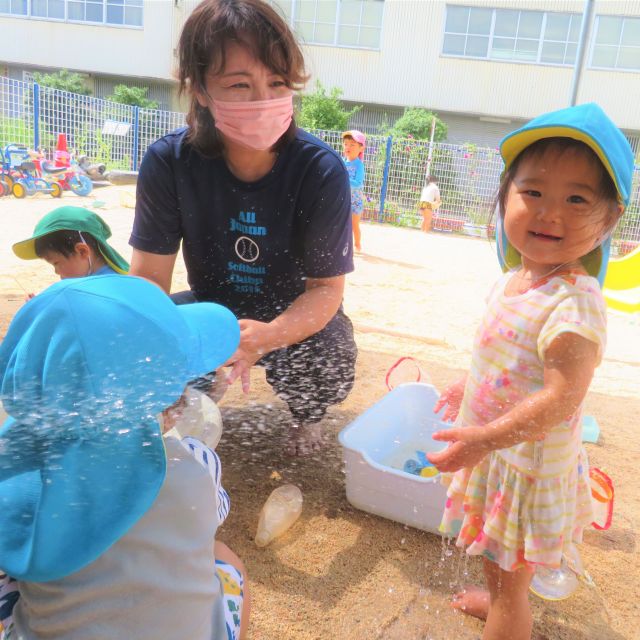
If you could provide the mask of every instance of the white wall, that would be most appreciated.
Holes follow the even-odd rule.
[[[444,57],[440,55],[444,29],[446,2],[438,0],[386,0],[380,52],[309,45],[305,47],[311,79],[310,88],[317,78],[326,86],[337,86],[343,89],[343,99],[355,102],[426,107],[430,109],[476,115],[488,114],[509,119],[528,119],[542,112],[568,105],[573,70],[569,67],[558,67]],[[620,127],[635,130],[640,130],[640,73],[595,70],[585,69],[577,102],[598,101]],[[560,11],[582,12],[584,0],[450,0],[454,4]],[[640,16],[640,1],[597,0],[594,13]]]
[[[30,65],[53,68],[65,68],[82,72],[155,78],[168,80],[172,77],[174,62],[173,50],[175,38],[174,4],[172,0],[144,0],[143,28],[95,25],[13,17],[0,15],[0,60],[11,64]]]

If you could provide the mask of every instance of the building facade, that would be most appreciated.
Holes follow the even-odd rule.
[[[316,80],[328,87],[340,87],[345,102],[364,106],[351,123],[373,134],[383,122],[392,123],[408,106],[434,110],[449,126],[449,142],[494,146],[505,133],[537,114],[568,105],[586,0],[270,0],[285,16],[299,36],[305,50],[312,89]],[[106,97],[118,82],[150,87],[149,97],[158,101],[162,108],[179,109],[174,78],[176,44],[182,23],[197,4],[196,0],[0,0],[0,74],[26,80],[32,71],[65,68],[84,73],[95,96]],[[587,35],[583,68],[576,102],[597,101],[627,134],[637,151],[640,145],[640,0],[596,0]]]

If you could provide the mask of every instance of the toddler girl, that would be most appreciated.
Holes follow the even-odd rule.
[[[586,104],[539,116],[501,141],[501,153],[506,165],[499,192],[498,242],[499,254],[505,273],[489,294],[487,311],[475,338],[471,369],[467,377],[444,391],[435,410],[447,405],[445,417],[457,419],[455,428],[435,434],[434,439],[450,441],[448,448],[428,457],[442,471],[453,471],[441,528],[471,555],[482,555],[488,591],[466,589],[454,598],[454,606],[487,620],[482,639],[530,639],[532,620],[528,599],[529,586],[536,564],[555,568],[593,519],[586,458],[581,447],[582,405],[595,368],[603,356],[606,334],[606,308],[599,285],[604,279],[611,231],[629,201],[634,157],[624,136],[596,104]]]
[[[361,233],[359,224],[361,215],[363,210],[363,187],[365,179],[365,168],[363,162],[366,137],[362,132],[355,130],[343,132],[343,146],[344,160],[349,176],[351,191],[351,212],[352,226],[354,238],[354,247],[356,252],[361,252]]]

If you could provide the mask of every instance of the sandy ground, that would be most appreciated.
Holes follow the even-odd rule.
[[[281,450],[287,422],[287,409],[271,392],[260,370],[256,370],[248,399],[233,388],[222,401],[226,430],[218,449],[223,461],[223,481],[232,498],[232,511],[218,535],[242,557],[249,572],[254,601],[250,637],[259,640],[397,640],[466,640],[480,637],[482,624],[450,609],[447,602],[456,585],[479,578],[480,563],[475,558],[466,563],[444,549],[440,538],[354,509],[346,500],[338,431],[385,394],[384,375],[399,356],[412,355],[439,389],[461,376],[468,363],[472,337],[483,309],[484,297],[499,271],[493,247],[488,241],[366,224],[362,225],[365,254],[356,258],[356,271],[349,276],[344,306],[355,324],[359,353],[355,389],[343,404],[332,409],[324,423],[329,442],[323,454],[310,459],[290,459]],[[596,417],[603,432],[598,445],[587,445],[591,463],[609,473],[615,483],[616,503],[613,527],[607,532],[588,530],[581,548],[582,560],[598,587],[581,586],[570,599],[560,603],[544,602],[532,596],[536,640],[615,640],[639,638],[637,529],[640,510],[638,471],[640,448],[636,423],[640,408],[640,317],[609,313],[609,346],[587,398],[587,412]],[[23,300],[25,291],[37,292],[56,279],[49,267],[41,262],[19,262],[10,251],[11,243],[29,236],[39,217],[59,204],[45,195],[22,201],[0,199],[3,241],[0,250],[0,337]],[[258,550],[253,542],[259,511],[270,491],[283,482],[297,483],[304,495],[303,515],[290,531],[266,548]],[[84,199],[65,193],[63,203],[95,207],[113,228],[113,245],[126,256],[130,254],[127,242],[133,216],[131,187],[108,187]],[[174,280],[174,291],[185,287],[185,268],[179,262]],[[411,378],[411,369],[399,373]]]

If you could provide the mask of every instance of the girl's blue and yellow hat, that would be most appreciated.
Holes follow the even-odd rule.
[[[544,114],[535,118],[520,128],[506,136],[501,142],[500,151],[507,171],[522,151],[539,140],[554,137],[563,137],[575,139],[589,146],[600,160],[614,182],[618,195],[620,204],[626,207],[630,202],[634,164],[634,156],[628,140],[597,103],[588,103]],[[609,254],[610,238],[583,258],[583,264],[589,273],[603,283]],[[520,265],[520,255],[508,242],[498,215],[499,234],[497,234],[499,259],[504,271]]]

